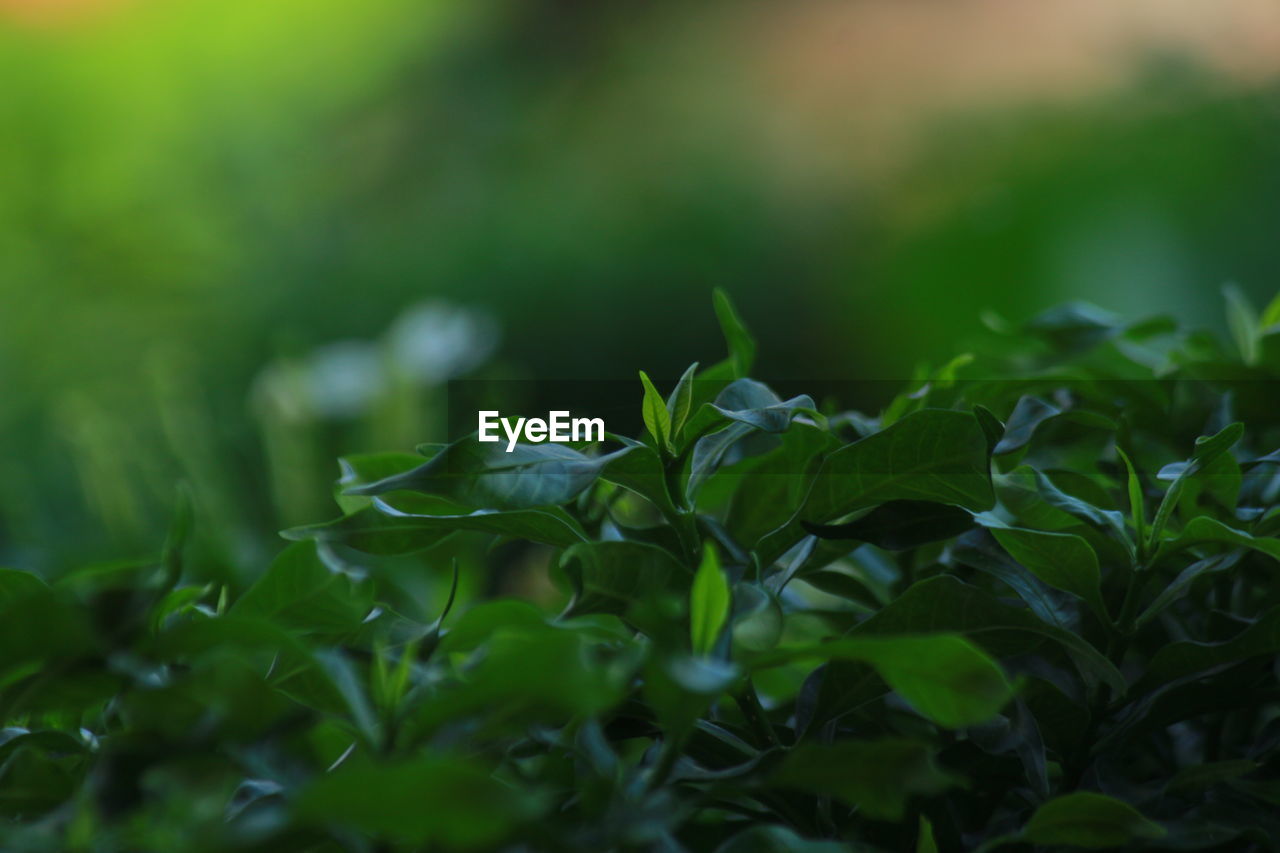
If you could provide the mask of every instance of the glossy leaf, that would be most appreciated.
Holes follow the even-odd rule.
[[[663,399],[643,370],[639,374],[643,387],[644,393],[642,405],[643,422],[655,442],[655,446],[669,453],[673,452],[671,416]]]

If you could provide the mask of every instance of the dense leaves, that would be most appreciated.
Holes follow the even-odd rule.
[[[510,851],[939,851],[1017,849],[1265,850],[1278,847],[1280,787],[1280,509],[1279,308],[1258,313],[1231,294],[1232,348],[1163,320],[1130,325],[1085,306],[1064,306],[984,344],[987,355],[924,371],[875,416],[827,409],[749,378],[756,345],[725,295],[715,297],[730,356],[664,387],[641,373],[635,399],[645,435],[588,446],[456,443],[343,459],[335,519],[285,531],[292,543],[249,584],[189,575],[181,555],[192,520],[183,509],[158,560],[91,566],[50,583],[24,571],[0,570],[0,844],[5,850]]]

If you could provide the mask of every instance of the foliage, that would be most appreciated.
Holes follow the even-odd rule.
[[[449,446],[344,459],[337,520],[285,532],[294,542],[244,591],[194,578],[182,558],[192,519],[181,511],[158,563],[95,565],[50,584],[21,570],[0,573],[0,802],[5,850],[754,850],[1273,849],[1280,834],[1280,697],[1275,666],[1280,645],[1280,427],[1272,388],[1280,367],[1280,307],[1255,312],[1233,295],[1234,351],[1162,319],[1126,324],[1082,306],[1065,306],[986,343],[984,359],[962,358],[914,382],[873,417],[821,408],[805,395],[786,400],[747,376],[756,347],[727,298],[715,303],[732,355],[723,363],[687,372],[664,399],[646,375],[637,393],[648,435],[610,449],[522,444],[515,453],[465,437]],[[550,575],[557,591],[518,597],[465,592],[477,544],[516,581]]]

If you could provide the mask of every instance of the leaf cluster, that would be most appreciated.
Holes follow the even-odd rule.
[[[642,373],[636,392],[647,433],[600,450],[521,444],[514,453],[474,440],[343,459],[339,519],[285,532],[292,542],[251,587],[238,591],[188,578],[181,558],[190,515],[181,511],[158,562],[94,566],[50,584],[24,571],[0,572],[0,830],[6,850],[236,850],[791,851],[1035,849],[1268,850],[1278,847],[1280,788],[1280,428],[1274,384],[1280,372],[1280,307],[1255,313],[1234,293],[1229,302],[1235,350],[1164,319],[1127,323],[1083,305],[1055,309],[1016,329],[995,321],[986,356],[924,371],[875,416],[820,407],[807,395],[784,399],[750,376],[756,347],[727,298],[715,297],[730,356],[706,369],[694,364],[666,393]],[[476,546],[542,590],[520,598],[472,588],[458,558]]]

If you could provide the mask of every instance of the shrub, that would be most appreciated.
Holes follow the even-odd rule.
[[[647,432],[604,453],[561,445],[455,444],[344,459],[339,520],[285,532],[295,542],[242,594],[184,577],[182,546],[191,518],[181,511],[159,562],[95,566],[50,584],[20,570],[0,573],[0,800],[5,850],[525,850],[796,851],[1036,848],[1273,849],[1280,834],[1278,650],[1280,646],[1280,531],[1279,302],[1259,318],[1236,296],[1229,303],[1236,352],[1163,319],[1127,324],[1083,306],[1064,306],[1012,331],[998,324],[980,359],[962,358],[911,383],[874,417],[829,410],[748,379],[755,347],[725,297],[716,298],[731,357],[704,371],[692,366],[664,398],[647,378],[636,388]],[[554,607],[493,595],[452,607],[470,547],[505,542],[489,558],[549,572],[564,592]],[[449,589],[429,615],[413,582],[426,578]]]

